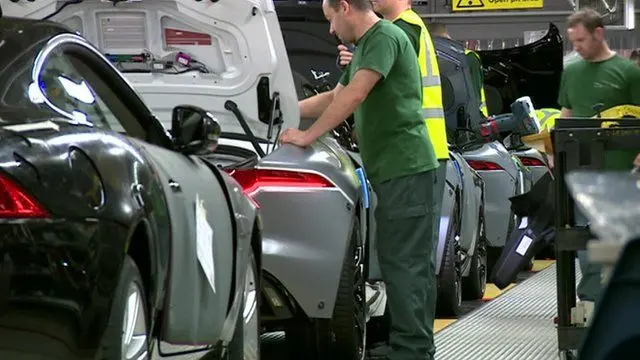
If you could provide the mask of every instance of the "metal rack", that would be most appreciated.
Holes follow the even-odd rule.
[[[605,170],[605,151],[617,150],[628,151],[634,150],[640,152],[640,121],[632,119],[557,119],[555,128],[551,134],[554,151],[554,167],[556,207],[556,262],[558,317],[557,330],[558,346],[561,356],[567,358],[570,351],[579,349],[584,335],[588,328],[571,325],[571,310],[576,304],[576,277],[575,260],[577,251],[586,249],[587,241],[593,238],[587,227],[576,226],[576,213],[574,203],[568,192],[564,175],[574,170]],[[616,127],[602,128],[608,124]],[[633,166],[629,162],[629,170]]]

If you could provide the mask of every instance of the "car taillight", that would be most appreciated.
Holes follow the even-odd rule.
[[[499,165],[495,163],[487,161],[473,160],[469,160],[467,161],[471,168],[472,168],[477,171],[499,171],[504,169]]]
[[[48,212],[29,194],[17,184],[8,178],[0,174],[0,218],[9,218],[13,219],[24,218],[45,218],[49,216]]]
[[[228,172],[242,187],[245,194],[251,196],[261,189],[268,188],[331,188],[335,186],[325,178],[316,174],[303,172],[283,170],[257,169],[240,169]]]
[[[529,167],[535,166],[539,166],[543,167],[547,165],[544,162],[539,159],[528,157],[522,156],[518,156],[518,157],[523,165]]]

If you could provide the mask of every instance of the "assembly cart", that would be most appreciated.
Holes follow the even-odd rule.
[[[630,119],[601,119],[586,118],[582,119],[558,119],[551,135],[553,150],[556,205],[556,237],[555,241],[556,255],[558,319],[557,325],[558,347],[562,358],[572,358],[571,352],[580,349],[582,338],[588,327],[573,325],[571,321],[571,310],[576,304],[576,257],[577,251],[586,249],[587,241],[593,238],[587,227],[576,225],[576,213],[574,203],[569,194],[566,186],[565,175],[574,170],[614,170],[605,155],[613,151],[631,154],[640,152],[640,121]],[[632,158],[627,165],[627,172],[632,166]]]

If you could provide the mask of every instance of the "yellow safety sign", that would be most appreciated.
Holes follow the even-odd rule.
[[[455,11],[475,11],[490,10],[488,11],[503,10],[528,9],[539,8],[543,8],[544,0],[454,0],[452,10]]]

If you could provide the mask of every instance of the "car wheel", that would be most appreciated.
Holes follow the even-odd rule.
[[[437,313],[442,316],[452,316],[456,317],[460,314],[462,302],[462,278],[460,257],[458,256],[460,249],[458,239],[459,218],[458,217],[458,204],[456,203],[447,232],[446,242],[443,254],[442,267],[438,279]]]
[[[486,239],[484,219],[480,216],[476,249],[472,258],[470,271],[468,277],[463,280],[463,298],[466,300],[477,300],[482,298],[486,289],[487,279],[487,244]]]
[[[101,343],[99,359],[112,360],[145,360],[151,358],[149,349],[150,337],[148,329],[148,313],[143,282],[139,270],[132,258],[126,255],[124,259],[118,284],[115,291],[109,322]]]
[[[287,325],[285,332],[286,340],[292,359],[314,359],[337,358],[347,360],[363,360],[365,356],[366,332],[366,314],[367,316],[365,285],[365,248],[358,219],[354,218],[349,248],[343,265],[332,320],[315,320],[300,322],[299,320]]]
[[[256,360],[260,359],[260,337],[259,314],[259,294],[257,290],[259,287],[259,273],[253,252],[251,252],[244,285],[243,300],[243,306],[237,320],[234,335],[229,345],[227,355],[224,359],[233,360]]]

